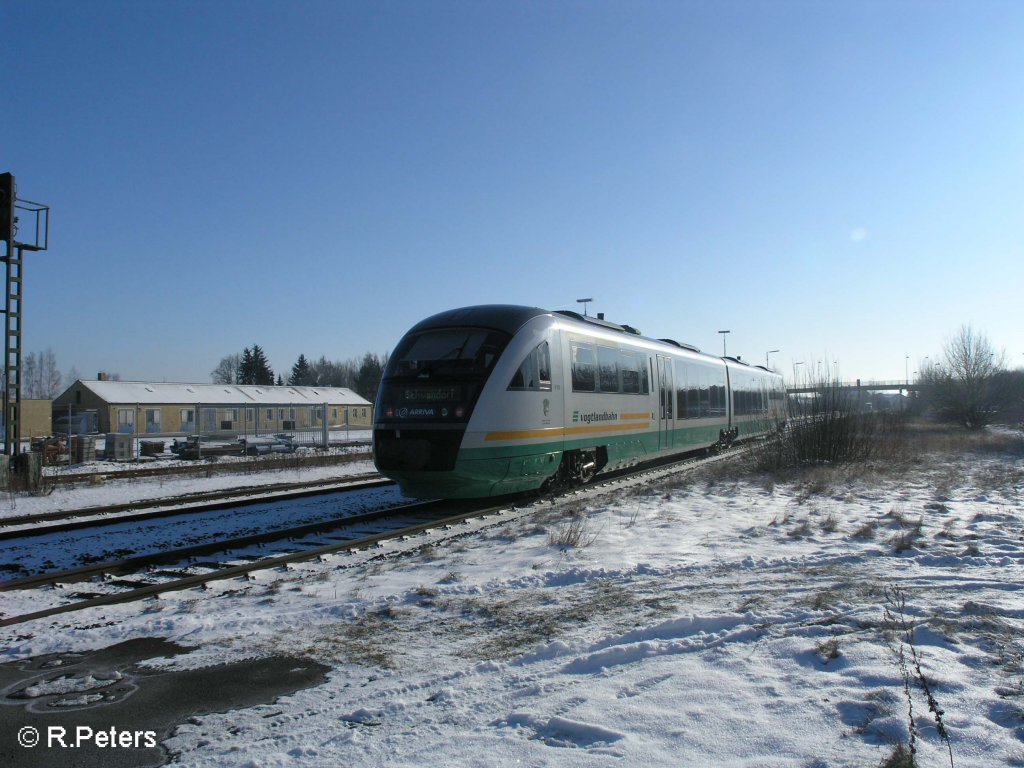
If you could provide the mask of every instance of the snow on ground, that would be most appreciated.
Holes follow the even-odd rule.
[[[150,662],[161,667],[199,666],[275,653],[309,657],[334,667],[326,683],[261,706],[192,718],[166,744],[186,766],[379,765],[549,766],[872,766],[909,738],[908,699],[897,655],[915,650],[948,732],[956,766],[1024,766],[1024,599],[1022,592],[1024,445],[1017,434],[1001,436],[995,447],[961,444],[872,470],[819,468],[786,478],[741,472],[735,464],[648,486],[584,494],[349,556],[260,574],[251,582],[219,582],[210,592],[180,592],[144,606],[122,606],[0,630],[5,661],[48,652],[93,649],[134,637],[160,636],[197,648],[187,655]],[[910,665],[909,670],[921,766],[948,765],[948,755]]]
[[[260,458],[220,456],[215,464],[245,463],[253,468],[245,472],[219,473],[212,467],[209,477],[199,478],[193,475],[167,476],[156,478],[138,478],[130,476],[131,470],[139,466],[131,463],[96,461],[67,466],[45,468],[46,476],[106,472],[104,481],[98,485],[78,484],[74,486],[56,485],[45,494],[33,495],[9,493],[0,498],[0,522],[5,518],[167,498],[173,499],[195,492],[239,489],[247,491],[260,486],[297,481],[342,480],[349,476],[376,471],[371,460],[365,459],[320,467],[295,467],[273,470],[260,469]],[[154,462],[145,467],[194,467],[197,462],[173,459]],[[333,453],[346,454],[356,451],[367,452],[368,444],[360,447],[331,449]]]

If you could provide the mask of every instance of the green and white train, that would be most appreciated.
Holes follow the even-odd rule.
[[[763,367],[705,354],[687,344],[643,337],[634,329],[571,312],[510,305],[483,305],[443,312],[418,323],[402,338],[387,363],[374,408],[374,461],[380,473],[396,481],[406,496],[424,498],[486,497],[584,483],[599,472],[631,466],[654,458],[720,446],[781,428],[786,418],[785,390],[781,376]]]

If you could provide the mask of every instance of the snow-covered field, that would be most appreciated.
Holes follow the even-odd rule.
[[[1001,433],[982,445],[953,440],[907,461],[871,468],[821,468],[774,479],[728,465],[648,486],[585,494],[365,552],[176,595],[145,606],[130,605],[0,630],[4,661],[55,651],[88,650],[136,637],[163,636],[196,650],[155,664],[188,668],[276,653],[313,658],[333,667],[326,682],[263,706],[191,718],[165,744],[188,766],[424,766],[875,766],[909,738],[908,689],[912,696],[920,766],[950,764],[911,661],[914,650],[946,728],[956,766],[1024,766],[1024,509],[1024,441],[1019,433]],[[909,689],[897,659],[906,658]]]

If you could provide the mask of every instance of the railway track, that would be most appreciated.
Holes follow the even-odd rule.
[[[320,480],[275,484],[186,494],[173,499],[161,498],[38,514],[0,518],[0,541],[19,538],[28,534],[53,533],[186,514],[194,514],[235,507],[341,492],[361,490],[392,485],[391,481],[374,472],[348,476],[341,480]],[[132,514],[120,514],[146,508],[152,511]],[[41,527],[40,523],[54,523]]]
[[[329,466],[369,459],[371,455],[368,445],[364,443],[350,443],[340,447],[365,449],[358,452],[342,454],[316,454],[310,457],[294,455],[248,457],[235,461],[221,461],[211,462],[200,460],[187,464],[176,464],[169,466],[134,465],[127,468],[120,465],[112,465],[107,469],[85,472],[71,472],[58,470],[44,475],[44,483],[51,483],[55,486],[85,484],[93,484],[107,480],[126,478],[143,478],[173,476],[207,476],[211,473],[226,474],[251,472],[255,468],[264,471],[313,466]]]
[[[87,608],[137,600],[156,595],[200,586],[211,581],[245,575],[255,571],[314,559],[330,554],[365,548],[388,539],[413,535],[440,526],[451,526],[471,518],[508,509],[508,505],[487,505],[431,501],[351,516],[338,520],[161,552],[157,554],[102,563],[5,582],[0,591],[9,591],[50,587],[49,599],[53,600],[56,591],[58,603],[32,612],[0,618],[0,627]],[[222,560],[197,562],[197,558],[217,552],[227,555]],[[259,551],[272,541],[277,544],[276,551]],[[337,539],[331,543],[322,543],[325,538]],[[74,592],[66,588],[75,584]]]
[[[441,527],[450,527],[480,516],[498,515],[516,510],[528,511],[529,507],[515,507],[523,502],[522,498],[501,500],[443,501],[419,502],[298,527],[178,548],[147,555],[30,576],[1,583],[0,591],[33,590],[41,602],[55,603],[34,611],[0,617],[2,627],[93,607],[128,602],[200,586],[212,582],[345,552],[362,549],[392,539],[411,536]],[[649,482],[660,477],[697,468],[739,455],[737,448],[707,457],[689,457],[602,475],[588,485],[569,491],[568,495],[599,492],[628,483]],[[196,562],[197,558],[219,553],[226,555],[219,561]],[[275,551],[259,551],[274,541]]]

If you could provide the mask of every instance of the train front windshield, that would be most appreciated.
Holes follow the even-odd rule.
[[[409,337],[390,359],[385,377],[396,378],[474,377],[485,378],[507,342],[507,337],[497,332],[480,329],[444,329],[424,332]]]
[[[410,426],[430,422],[463,422],[467,421],[478,396],[495,363],[509,341],[509,336],[498,331],[476,328],[445,328],[424,331],[406,336],[390,358],[385,370],[378,403],[377,422],[400,422]]]

